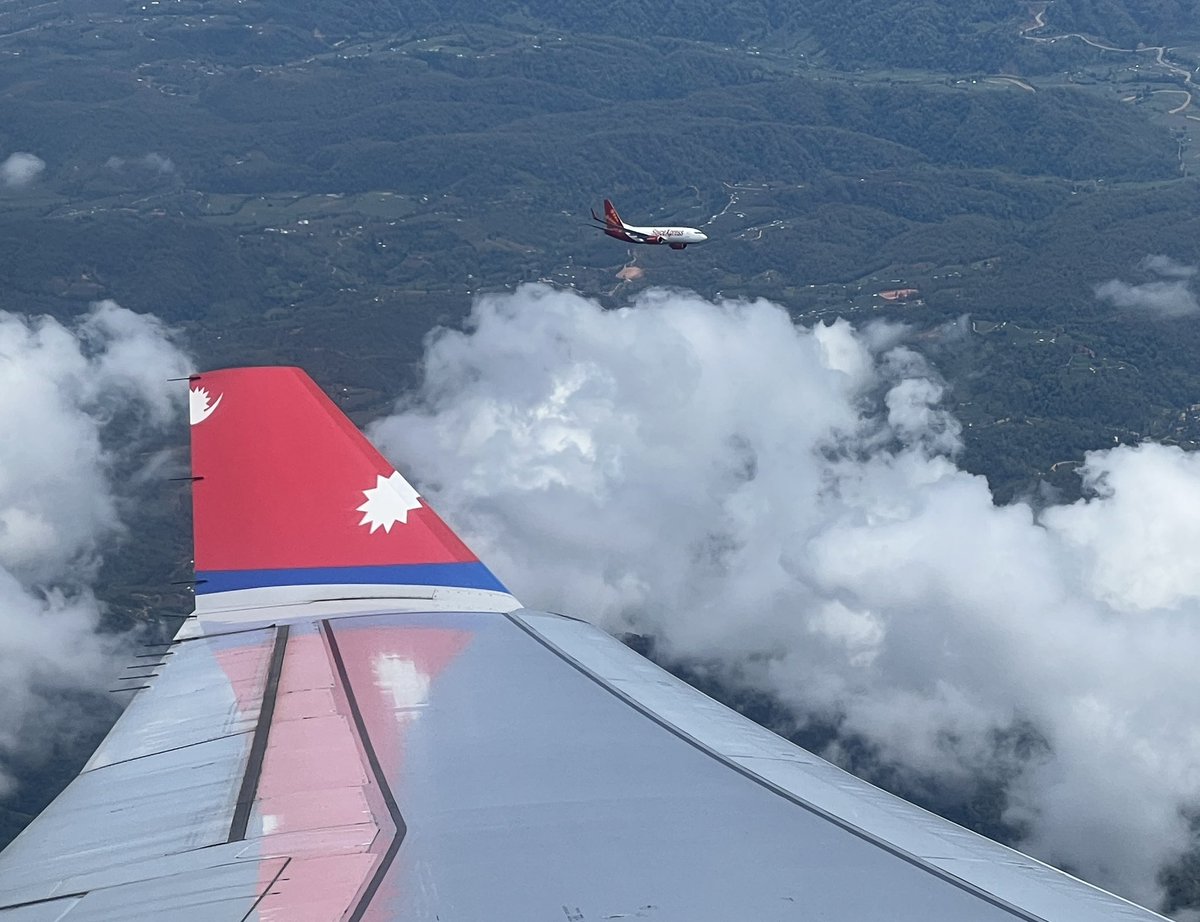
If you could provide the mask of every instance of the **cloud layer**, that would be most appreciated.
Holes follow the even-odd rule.
[[[1099,284],[1095,290],[1097,297],[1120,308],[1142,312],[1165,318],[1177,318],[1200,313],[1200,301],[1192,289],[1191,282],[1198,268],[1180,263],[1165,255],[1151,255],[1142,260],[1139,267],[1149,275],[1158,277],[1146,282],[1134,284],[1115,279]]]
[[[47,704],[63,692],[92,691],[105,687],[115,673],[109,657],[114,642],[96,633],[102,610],[92,591],[103,546],[119,538],[122,527],[113,472],[123,453],[140,446],[140,436],[171,421],[183,401],[173,399],[167,379],[187,373],[189,363],[157,318],[133,313],[105,300],[68,327],[53,319],[0,312],[0,469],[0,680],[6,692],[0,712],[0,794],[7,793],[14,782],[7,770],[9,758],[19,749],[27,759],[30,745],[47,744],[45,727],[56,710]],[[119,427],[120,445],[105,436]],[[26,732],[36,721],[40,733]]]
[[[985,481],[956,467],[960,425],[940,404],[943,385],[895,327],[794,326],[782,309],[766,302],[713,304],[685,293],[652,291],[622,310],[607,311],[576,294],[529,286],[478,300],[468,332],[441,331],[430,337],[421,391],[371,433],[525,604],[579,614],[614,630],[653,632],[671,655],[721,664],[789,705],[798,719],[836,723],[843,736],[868,739],[901,774],[953,783],[976,776],[1010,777],[1008,819],[1029,830],[1025,848],[1148,904],[1159,899],[1158,871],[1192,842],[1182,808],[1195,805],[1200,784],[1200,672],[1194,668],[1200,620],[1200,457],[1153,444],[1090,454],[1083,471],[1093,498],[1036,514],[1028,505],[995,506]],[[1014,761],[1012,734],[1018,729],[1045,742]]]
[[[45,162],[34,154],[25,152],[15,152],[0,164],[0,183],[9,188],[20,189],[29,185],[38,178],[45,168]]]
[[[132,160],[118,156],[110,156],[105,162],[105,167],[115,171],[119,171],[130,165],[146,169],[154,173],[165,174],[174,172],[175,167],[171,159],[157,152],[149,152],[143,156]]]

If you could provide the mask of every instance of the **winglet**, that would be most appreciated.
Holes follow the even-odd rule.
[[[195,376],[190,383],[194,529],[198,611],[355,599],[418,599],[417,607],[508,611],[520,604],[302,370],[288,367],[231,368]]]

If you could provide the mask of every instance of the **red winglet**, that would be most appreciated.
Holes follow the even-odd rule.
[[[288,367],[255,367],[205,373],[190,380],[195,556],[198,594],[274,586],[363,584],[396,584],[506,591],[502,585],[302,370]]]

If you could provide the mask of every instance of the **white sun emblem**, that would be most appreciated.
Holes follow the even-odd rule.
[[[209,417],[216,409],[223,398],[223,394],[217,396],[216,400],[210,403],[211,398],[208,389],[201,387],[190,389],[189,409],[190,413],[190,425],[196,425]]]
[[[358,524],[363,525],[370,524],[370,534],[382,527],[388,533],[396,522],[407,524],[409,511],[420,508],[419,494],[398,472],[393,472],[388,478],[378,475],[376,487],[362,491],[367,500],[355,510],[365,513]]]

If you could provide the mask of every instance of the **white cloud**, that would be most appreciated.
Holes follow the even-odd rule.
[[[104,167],[114,171],[121,171],[129,164],[162,174],[174,172],[175,167],[171,159],[157,152],[150,152],[132,161],[120,156],[110,156],[105,162]]]
[[[1095,290],[1097,297],[1121,308],[1140,310],[1168,318],[1182,317],[1200,312],[1200,302],[1191,290],[1188,281],[1180,279],[1168,281],[1159,280],[1138,284],[1131,284],[1118,280],[1111,280],[1097,286]]]
[[[46,164],[42,159],[31,153],[23,152],[15,152],[0,164],[0,181],[9,188],[18,189],[28,186],[44,171]]]
[[[1196,274],[1198,268],[1180,263],[1165,255],[1150,255],[1141,260],[1140,268],[1150,274],[1160,278],[1134,285],[1114,278],[1095,287],[1096,296],[1121,308],[1146,312],[1167,318],[1175,318],[1192,315],[1200,311],[1200,302],[1191,287],[1191,280]]]
[[[102,610],[91,589],[102,550],[121,535],[113,468],[125,447],[136,447],[138,434],[169,421],[182,405],[173,406],[168,378],[187,373],[188,363],[160,322],[152,316],[135,314],[108,301],[99,303],[70,327],[50,318],[0,312],[0,532],[0,679],[6,692],[0,716],[0,793],[12,786],[7,767],[13,754],[45,742],[47,721],[53,723],[57,699],[63,692],[94,691],[113,679],[114,669],[109,657],[116,641],[96,633]],[[104,428],[115,419],[123,426],[122,446],[108,448]],[[35,735],[27,731],[36,722],[42,729]],[[55,733],[70,730],[58,723]]]
[[[142,165],[151,170],[161,173],[169,173],[174,171],[174,165],[170,158],[156,152],[150,152],[141,158]]]
[[[797,328],[782,309],[763,301],[712,304],[688,293],[649,291],[628,308],[608,311],[573,293],[529,286],[477,301],[468,333],[441,331],[428,342],[423,387],[371,433],[525,604],[582,615],[613,629],[650,631],[674,655],[723,663],[791,705],[798,718],[837,718],[844,733],[867,738],[904,773],[954,781],[1012,757],[997,750],[996,731],[1031,723],[1050,751],[1026,764],[1010,787],[1011,819],[1029,823],[1028,848],[1134,898],[1155,902],[1158,870],[1190,844],[1181,806],[1196,804],[1200,790],[1200,671],[1193,668],[1200,632],[1200,460],[1171,447],[1118,448],[1089,455],[1084,476],[1097,492],[1091,500],[1035,514],[1028,505],[995,506],[985,480],[956,468],[959,425],[940,405],[941,383],[892,327],[856,331],[847,322]]]
[[[1140,264],[1141,268],[1149,272],[1168,278],[1190,278],[1196,275],[1198,270],[1196,266],[1188,265],[1179,262],[1166,255],[1149,255],[1142,260]]]

